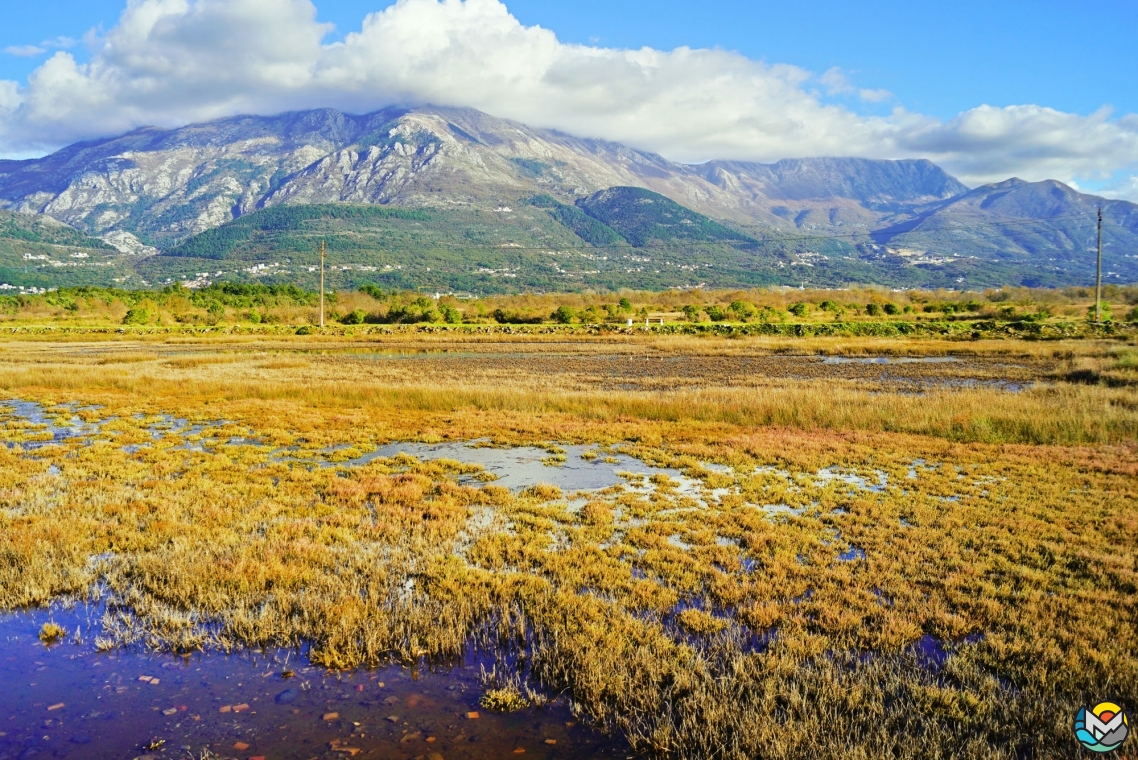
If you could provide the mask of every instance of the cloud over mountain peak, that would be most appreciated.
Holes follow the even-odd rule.
[[[365,18],[360,28],[339,42],[325,43],[331,26],[319,23],[311,0],[130,0],[115,28],[91,41],[91,60],[81,63],[68,51],[57,51],[23,83],[0,82],[0,153],[25,154],[149,124],[172,126],[242,113],[264,113],[325,106],[361,113],[392,104],[469,106],[531,124],[621,142],[690,163],[714,158],[770,161],[788,157],[838,155],[889,158],[922,156],[937,161],[973,185],[1013,174],[1031,179],[1101,178],[1138,168],[1138,115],[1115,117],[1105,110],[1084,117],[1034,105],[1004,107],[980,106],[945,122],[897,107],[887,116],[866,116],[830,101],[820,92],[857,91],[867,102],[889,97],[885,92],[855,86],[838,70],[817,75],[792,65],[770,64],[718,49],[626,50],[561,43],[552,31],[519,23],[500,0],[402,0]]]

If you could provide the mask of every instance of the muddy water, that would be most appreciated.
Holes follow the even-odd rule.
[[[505,714],[491,713],[477,705],[483,690],[474,656],[444,671],[419,673],[399,667],[338,673],[308,666],[293,653],[195,654],[187,657],[138,651],[95,652],[98,613],[92,608],[0,616],[0,760],[63,758],[294,758],[301,759],[363,757],[431,760],[469,758],[616,758],[630,755],[627,743],[602,736],[578,723],[563,696],[544,708]],[[38,640],[38,630],[50,618],[68,630],[68,638],[50,647]],[[283,679],[286,668],[296,675]]]

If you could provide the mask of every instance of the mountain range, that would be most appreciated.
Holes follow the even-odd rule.
[[[394,286],[484,290],[711,286],[869,282],[894,286],[977,287],[1004,284],[1054,285],[1089,282],[1094,276],[1095,210],[1102,205],[1107,282],[1138,281],[1138,205],[1086,196],[1061,183],[1012,180],[970,189],[928,160],[794,159],[768,164],[724,160],[689,166],[611,142],[538,129],[469,109],[419,107],[352,116],[328,108],[269,117],[242,116],[174,129],[144,128],[110,139],[79,143],[39,159],[0,163],[0,281],[41,287],[80,280],[141,285],[180,279],[266,279],[311,283],[320,237],[332,251],[334,287],[374,281]],[[68,226],[70,244],[50,219]]]

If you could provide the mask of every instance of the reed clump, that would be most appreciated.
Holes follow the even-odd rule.
[[[42,642],[50,644],[58,641],[66,636],[66,631],[60,626],[53,622],[48,622],[43,624],[39,632],[39,638]]]
[[[486,709],[499,712],[516,712],[528,708],[531,704],[515,686],[505,686],[507,687],[488,689],[479,700],[479,704]]]

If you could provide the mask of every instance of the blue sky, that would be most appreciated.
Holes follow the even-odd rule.
[[[705,0],[699,3],[664,0],[503,0],[404,0],[398,8],[380,0],[139,0],[124,18],[125,0],[3,0],[5,21],[0,31],[0,119],[0,155],[36,155],[68,141],[149,123],[167,126],[236,112],[330,105],[356,111],[412,99],[478,107],[501,116],[627,142],[685,161],[721,157],[767,160],[808,153],[931,157],[974,183],[1014,173],[1033,179],[1051,176],[1089,188],[1138,195],[1138,57],[1132,37],[1138,26],[1138,2],[960,1],[950,3],[874,0],[857,2]],[[665,109],[702,81],[718,82],[697,106],[701,119]],[[600,55],[627,74],[592,101],[585,97],[605,75],[589,68]],[[328,45],[360,31],[365,15],[386,9],[385,21],[340,50]],[[538,50],[547,53],[547,68],[523,83],[515,80]],[[322,73],[290,89],[277,86],[300,70],[335,71],[334,84]],[[384,72],[409,57],[416,61],[429,52],[434,58],[416,71]],[[262,72],[236,83],[235,55]],[[486,76],[472,83],[468,70],[480,54],[486,58]],[[617,92],[638,107],[602,113]],[[701,51],[698,60],[664,54],[684,46]],[[662,52],[653,59],[621,52],[643,48]],[[310,50],[284,62],[277,48]],[[252,54],[229,44],[247,34]],[[411,44],[403,57],[391,58],[391,46]],[[541,39],[534,25],[553,31],[557,40]],[[716,50],[737,52],[741,57],[715,56]],[[443,70],[442,83],[425,76]],[[43,64],[61,50],[65,59]],[[671,133],[660,124],[676,121]]]

